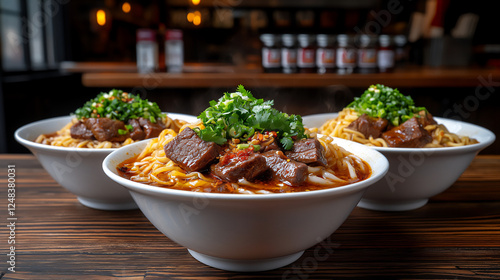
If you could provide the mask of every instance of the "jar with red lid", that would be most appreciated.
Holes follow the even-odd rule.
[[[334,43],[335,39],[332,35],[322,34],[318,34],[316,37],[317,46],[316,53],[316,62],[317,72],[321,74],[324,73],[333,73],[335,68],[335,52]]]
[[[262,51],[262,65],[264,72],[269,73],[277,73],[281,72],[281,50],[278,43],[279,41],[279,36],[273,34],[269,34],[261,34],[260,38],[263,44]]]
[[[316,51],[314,45],[315,40],[313,36],[308,34],[299,34],[297,37],[299,47],[297,51],[297,65],[299,73],[316,73],[316,58],[315,60]]]
[[[336,63],[337,69],[337,73],[342,74],[348,74],[353,73],[356,66],[356,49],[353,44],[353,38],[346,34],[341,34],[337,36]]]
[[[166,30],[165,37],[165,64],[168,72],[173,73],[178,73],[182,72],[184,63],[184,51],[183,38],[183,34],[181,30],[174,29]]]
[[[297,73],[297,54],[296,39],[295,35],[291,34],[283,34],[281,37],[281,65],[283,73]]]
[[[395,53],[391,43],[391,39],[389,35],[380,35],[379,38],[379,48],[378,52],[377,59],[378,68],[380,72],[389,72],[393,71],[395,63]]]
[[[377,72],[377,55],[376,38],[377,37],[365,34],[359,35],[358,41],[359,47],[357,53],[358,57],[357,58],[357,68],[359,73],[373,73]]]
[[[138,29],[136,32],[136,54],[137,68],[139,73],[149,73],[154,72],[158,70],[159,66],[158,44],[156,38],[156,31],[149,29]]]
[[[408,61],[408,60],[407,39],[405,35],[399,34],[401,35],[395,35],[393,39],[395,47],[395,61],[396,67],[398,66],[405,65]]]

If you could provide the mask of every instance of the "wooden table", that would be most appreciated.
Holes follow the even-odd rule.
[[[1,169],[1,216],[4,224],[0,240],[3,258],[1,279],[148,279],[340,279],[349,277],[362,279],[500,279],[500,156],[478,156],[455,184],[445,192],[432,198],[426,206],[410,212],[379,212],[356,208],[342,226],[320,246],[311,247],[297,262],[282,268],[266,272],[248,274],[223,271],[206,266],[193,259],[184,248],[171,241],[150,224],[139,210],[125,211],[99,211],[82,206],[71,193],[67,192],[52,179],[31,155],[5,155],[0,155]],[[9,165],[15,165],[16,184],[15,211],[15,272],[8,271],[10,250],[8,242],[10,235],[8,209],[7,182]]]

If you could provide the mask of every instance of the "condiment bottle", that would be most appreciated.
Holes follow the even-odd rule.
[[[322,74],[323,73],[333,73],[335,66],[335,58],[334,37],[326,34],[318,34],[316,37],[317,44],[316,55],[316,62],[317,72]]]
[[[356,48],[352,44],[352,39],[348,35],[344,34],[337,35],[337,46],[336,57],[337,73],[342,74],[348,74],[353,73],[356,66]]]
[[[391,41],[389,35],[380,35],[379,38],[379,46],[380,46],[377,57],[377,61],[378,67],[380,72],[389,72],[393,70],[395,62],[395,54],[393,49],[391,45]]]
[[[262,65],[266,73],[276,73],[281,72],[281,50],[278,46],[279,37],[273,34],[261,34],[260,38],[263,44],[262,51]]]
[[[408,57],[406,45],[407,43],[407,39],[405,35],[397,35],[392,39],[394,40],[395,50],[395,64],[398,65],[402,65],[406,63],[407,63]]]
[[[158,52],[158,44],[156,40],[156,31],[149,29],[138,29],[136,32],[136,54],[137,68],[139,73],[149,73],[157,71],[159,67]]]
[[[377,58],[376,37],[365,34],[362,34],[359,38],[359,47],[357,52],[358,56],[357,63],[359,73],[373,73],[377,72]]]
[[[166,31],[165,36],[165,64],[168,72],[174,73],[178,73],[182,72],[183,67],[184,63],[184,52],[183,39],[183,35],[182,30],[172,29]]]
[[[281,53],[281,64],[283,73],[297,73],[297,49],[295,45],[296,39],[293,34],[283,34],[281,37],[282,44]]]
[[[299,73],[312,73],[316,72],[315,50],[314,45],[314,37],[308,34],[299,34],[297,37],[299,46],[297,53],[297,65]]]

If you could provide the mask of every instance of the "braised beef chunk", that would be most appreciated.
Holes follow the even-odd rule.
[[[260,152],[265,152],[273,150],[280,150],[280,148],[276,142],[277,141],[274,141],[272,142],[268,145],[267,146],[263,146],[261,147]]]
[[[143,130],[145,134],[145,139],[156,137],[165,129],[165,125],[161,122],[157,120],[155,123],[154,123],[147,119],[141,117],[140,119],[139,117],[139,123]]]
[[[413,117],[402,124],[382,134],[382,138],[387,142],[388,146],[393,147],[418,148],[424,147],[428,143],[432,141],[432,137],[422,126],[418,121],[417,118]]]
[[[421,125],[425,128],[428,125],[434,125],[438,123],[436,122],[431,114],[425,110],[423,110],[419,112],[419,116],[421,116],[417,119]]]
[[[316,164],[320,165],[325,166],[327,165],[327,161],[324,154],[325,152],[323,147],[319,141],[315,138],[310,138],[308,139],[303,139],[296,141],[290,151],[285,152],[286,156],[296,161],[301,162],[308,164]]]
[[[186,128],[181,132],[175,138],[164,146],[166,156],[179,165],[185,170],[190,172],[202,170],[218,156],[220,151],[220,146],[213,142],[207,142],[203,140],[190,128]]]
[[[91,130],[94,136],[98,141],[102,141],[121,142],[125,140],[129,137],[128,133],[122,134],[118,133],[120,129],[126,131],[125,125],[122,121],[114,120],[107,118],[87,118],[84,122],[87,128]]]
[[[378,138],[386,129],[388,125],[388,120],[381,118],[373,118],[365,114],[363,114],[350,124],[347,128],[357,131],[361,133],[368,139],[371,135],[373,138]]]
[[[70,134],[72,138],[77,139],[86,139],[91,140],[95,139],[93,134],[91,130],[87,128],[85,124],[83,122],[79,121],[72,126],[71,126],[70,130]]]
[[[124,122],[107,118],[88,118],[73,125],[70,129],[71,137],[77,139],[95,139],[99,141],[124,142],[129,137],[135,140],[144,140],[142,139],[157,137],[166,126],[160,121],[153,123],[145,118],[133,119],[128,120],[127,125],[132,126],[132,130],[128,131],[124,123]],[[121,131],[125,133],[120,133]]]
[[[225,181],[232,182],[237,182],[239,179],[244,178],[249,181],[251,181],[258,176],[268,169],[266,163],[266,159],[259,153],[253,153],[247,156],[238,157],[234,157],[226,163],[221,161],[216,164],[211,166],[211,172],[220,178]]]
[[[132,138],[134,140],[141,140],[146,139],[146,134],[143,130],[138,120],[136,119],[129,119],[128,124],[132,126],[132,130],[130,132],[130,138]]]
[[[286,157],[283,152],[274,150],[275,151],[269,151],[262,154],[265,157],[267,166],[269,167],[270,171],[272,177],[292,186],[298,186],[304,183],[307,177],[308,168],[306,164],[292,160]]]

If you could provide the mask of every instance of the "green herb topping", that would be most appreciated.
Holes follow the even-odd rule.
[[[396,127],[412,117],[419,117],[418,112],[427,109],[424,107],[415,107],[413,99],[409,96],[405,96],[397,90],[383,85],[378,84],[376,85],[371,85],[360,97],[356,97],[352,103],[350,103],[347,107],[352,109],[361,114],[365,113],[369,116],[377,118],[378,117],[386,119]]]
[[[214,142],[220,145],[226,143],[228,139],[236,138],[244,141],[253,136],[255,132],[259,132],[272,131],[276,132],[278,138],[284,149],[288,150],[292,148],[294,139],[298,140],[307,137],[304,132],[304,128],[301,116],[295,115],[289,115],[272,108],[273,104],[273,100],[265,101],[262,99],[257,99],[240,84],[235,93],[226,93],[217,101],[211,101],[210,106],[197,117],[203,121],[205,129],[194,129],[199,137],[206,141]]]
[[[83,107],[77,109],[74,113],[77,119],[88,118],[109,118],[126,122],[130,119],[135,119],[141,117],[145,118],[155,123],[157,118],[161,118],[165,117],[156,103],[141,98],[137,95],[130,94],[120,90],[114,89],[107,93],[102,92],[93,99],[85,103]]]

